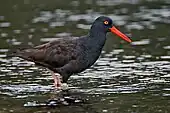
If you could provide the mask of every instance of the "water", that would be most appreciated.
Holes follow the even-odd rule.
[[[8,0],[0,2],[0,65],[0,113],[7,113],[11,112],[16,113],[28,113],[32,112],[39,113],[52,113],[56,112],[63,113],[144,113],[169,113],[170,111],[170,56],[170,1],[166,0],[159,1],[155,0],[100,0],[88,0],[84,1],[68,0],[67,1],[55,0],[45,1],[47,0],[19,0],[17,1]],[[32,63],[16,57],[8,57],[5,55],[12,50],[19,47],[28,47],[37,45],[49,41],[56,39],[52,37],[65,38],[72,36],[77,37],[86,34],[95,18],[101,15],[105,15],[111,17],[118,28],[123,32],[132,37],[133,42],[129,44],[123,41],[112,34],[108,34],[106,43],[101,56],[97,62],[92,67],[81,73],[71,76],[68,83],[73,90],[72,94],[88,100],[88,104],[67,106],[56,108],[27,108],[22,105],[30,101],[45,101],[56,96],[51,75],[45,68],[36,66]]]

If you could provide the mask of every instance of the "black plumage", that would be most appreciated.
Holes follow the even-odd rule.
[[[28,49],[21,50],[16,53],[16,57],[17,56],[30,61],[35,62],[35,64],[43,66],[53,71],[54,72],[58,73],[62,76],[62,80],[65,84],[66,83],[68,79],[72,74],[81,72],[88,68],[95,63],[95,62],[99,57],[101,53],[103,47],[105,43],[106,37],[106,33],[111,31],[111,30],[113,26],[112,21],[111,19],[107,17],[101,16],[95,20],[92,26],[88,35],[77,38],[72,38],[60,39],[46,43],[46,44],[41,45]]]

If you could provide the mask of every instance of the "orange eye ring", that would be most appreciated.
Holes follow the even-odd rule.
[[[110,23],[108,21],[104,21],[104,24],[107,25]]]

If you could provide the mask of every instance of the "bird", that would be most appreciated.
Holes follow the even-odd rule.
[[[25,49],[18,49],[15,54],[15,56],[22,58],[29,61],[33,62],[37,65],[42,66],[50,70],[51,73],[54,80],[54,86],[56,89],[60,89],[64,83],[66,85],[68,80],[71,75],[79,73],[85,70],[91,66],[96,62],[100,55],[103,47],[107,38],[106,39],[106,35],[109,31],[116,35],[128,42],[132,42],[130,38],[118,30],[114,25],[112,19],[106,16],[99,16],[92,24],[89,32],[87,35],[76,38],[71,37],[67,38],[62,38],[51,41],[44,44],[29,48]]]

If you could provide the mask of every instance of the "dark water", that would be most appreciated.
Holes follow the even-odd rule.
[[[82,1],[72,0],[0,0],[0,7],[0,75],[0,113],[7,113],[11,112],[16,113],[169,113],[170,111],[170,0],[86,0]],[[27,108],[23,107],[24,103],[31,101],[44,101],[56,96],[51,75],[46,69],[36,66],[32,63],[16,57],[7,57],[6,55],[9,51],[19,47],[27,47],[37,45],[55,39],[51,37],[66,38],[70,36],[77,37],[88,33],[89,28],[94,19],[102,14],[110,17],[114,20],[116,26],[123,32],[132,37],[133,43],[129,44],[123,41],[112,34],[108,34],[108,38],[100,58],[91,68],[79,74],[72,76],[69,80],[70,87],[74,88],[73,94],[77,95],[82,98],[88,99],[88,104],[69,106],[64,106],[57,108]]]

